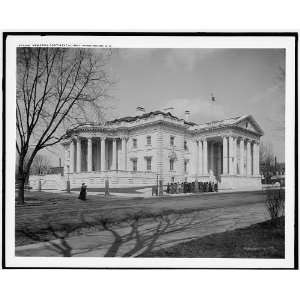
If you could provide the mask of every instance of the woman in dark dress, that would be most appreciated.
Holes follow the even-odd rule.
[[[84,201],[86,200],[87,191],[87,187],[84,182],[83,184],[82,182],[82,184],[79,196],[78,198],[81,200],[85,200]]]

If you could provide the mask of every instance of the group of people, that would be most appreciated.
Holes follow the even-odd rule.
[[[185,193],[208,192],[217,192],[218,190],[218,184],[216,181],[202,182],[197,182],[193,182],[169,183],[168,182],[166,192],[169,194]],[[196,184],[198,184],[198,190],[196,185]]]

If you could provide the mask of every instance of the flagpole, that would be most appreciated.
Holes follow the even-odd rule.
[[[214,97],[213,93],[211,93],[211,120],[214,121],[213,117],[214,119],[214,110],[215,106],[214,108],[215,104],[214,106],[215,99],[215,95]]]

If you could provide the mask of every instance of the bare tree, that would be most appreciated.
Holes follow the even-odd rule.
[[[17,108],[16,115],[17,139],[16,144],[18,159],[17,181],[18,185],[18,203],[24,203],[24,185],[29,173],[30,167],[37,153],[44,148],[58,144],[65,138],[65,129],[73,127],[80,122],[97,120],[102,118],[103,103],[107,95],[106,91],[110,84],[105,67],[110,55],[110,50],[104,49],[97,52],[89,49],[75,48],[17,48]]]
[[[33,160],[30,170],[30,173],[35,175],[39,175],[47,172],[50,168],[50,162],[47,156],[37,153],[34,159]]]

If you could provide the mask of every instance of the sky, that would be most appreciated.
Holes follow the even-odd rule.
[[[280,79],[280,68],[285,68],[285,49],[161,49],[157,48],[147,49],[127,48],[129,49],[113,49],[113,53],[107,70],[115,83],[109,92],[111,97],[107,111],[107,120],[119,117],[136,115],[136,106],[143,106],[147,111],[160,110],[167,107],[174,107],[173,114],[183,118],[185,110],[191,110],[190,120],[196,123],[200,123],[238,116],[251,114],[266,133],[262,138],[263,143],[272,143],[273,151],[279,162],[284,161],[284,80]],[[211,98],[212,92],[216,100],[213,104]]]
[[[280,79],[280,68],[285,68],[285,49],[153,49],[120,49],[114,52],[109,66],[111,74],[116,82],[111,92],[113,99],[113,109],[109,111],[108,118],[118,117],[136,114],[135,108],[140,105],[145,107],[146,111],[161,110],[169,106],[174,107],[173,114],[183,118],[185,110],[191,110],[190,120],[195,122],[200,123],[232,117],[251,114],[266,133],[262,138],[263,143],[272,143],[274,153],[279,161],[284,161],[284,80]],[[216,100],[213,104],[211,98],[212,92]]]

